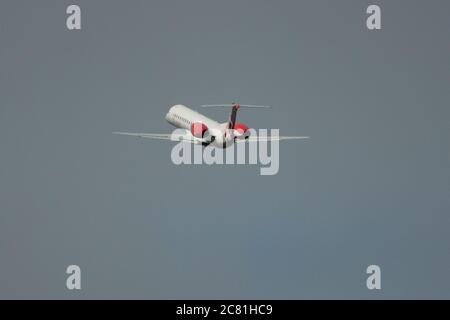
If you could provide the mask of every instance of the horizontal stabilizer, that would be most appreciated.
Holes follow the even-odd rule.
[[[200,106],[204,108],[213,107],[233,107],[237,106],[243,108],[270,108],[270,106],[249,105],[244,104],[210,104],[206,105],[202,105]]]
[[[246,139],[237,139],[236,142],[247,142],[245,141],[252,142],[262,141],[265,142],[276,141],[287,140],[291,140],[308,139],[311,137],[307,136],[259,136],[261,137],[255,136],[251,136]]]

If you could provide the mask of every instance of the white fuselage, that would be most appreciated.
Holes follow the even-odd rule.
[[[175,105],[171,107],[165,117],[166,120],[175,127],[185,129],[191,135],[191,125],[195,123],[201,123],[207,126],[209,135],[214,136],[214,140],[212,143],[214,146],[222,148],[227,147],[234,142],[232,131],[227,129],[227,123],[220,123],[201,114],[196,111],[189,108],[183,105]]]

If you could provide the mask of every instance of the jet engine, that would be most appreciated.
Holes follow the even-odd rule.
[[[204,138],[208,130],[208,128],[205,124],[198,122],[194,123],[192,123],[190,129],[192,135],[197,138]]]
[[[233,130],[234,130],[234,136],[239,138],[243,137],[247,138],[250,134],[251,133],[247,130],[249,129],[245,124],[241,123],[235,123]]]

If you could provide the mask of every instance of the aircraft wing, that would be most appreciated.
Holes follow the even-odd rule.
[[[308,139],[309,139],[309,136],[260,136],[262,137],[255,136],[251,136],[246,139],[236,139],[236,142],[247,142],[245,141],[252,142],[262,141],[267,142],[274,141],[289,140]]]
[[[144,133],[138,133],[120,132],[113,132],[113,134],[117,134],[122,135],[132,136],[144,138],[158,139],[167,140],[171,140],[171,134],[162,134]]]
[[[195,138],[190,135],[186,134],[173,133],[169,134],[143,133],[139,133],[119,132],[113,132],[113,134],[132,136],[151,139],[169,140],[174,141],[178,141],[183,140],[189,142],[196,143],[200,143],[202,142],[195,139]]]

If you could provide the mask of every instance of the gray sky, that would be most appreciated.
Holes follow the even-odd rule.
[[[0,3],[0,298],[191,298],[301,299],[306,298],[450,298],[450,183],[449,8],[449,1],[166,1],[7,1]],[[173,143],[112,135],[111,131],[172,132],[164,116],[170,106],[179,102],[195,108],[200,104],[236,102],[274,106],[269,110],[240,110],[238,120],[257,128],[280,128],[280,135],[311,135],[311,141],[286,141],[280,145],[280,173],[274,176],[259,176],[259,166],[174,166],[169,159]],[[366,7],[374,2],[382,8],[382,30],[370,31],[365,27]],[[82,31],[67,31],[65,8],[75,2],[82,9]],[[82,291],[67,291],[65,268],[72,263],[82,268]],[[366,266],[377,263],[382,269],[382,291],[366,289]],[[207,115],[225,121],[229,110],[208,110]]]

